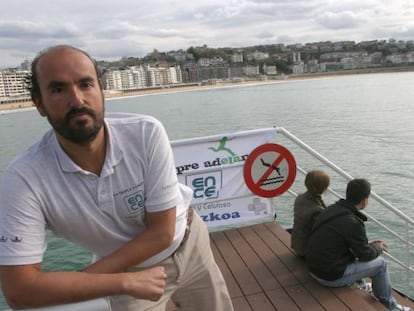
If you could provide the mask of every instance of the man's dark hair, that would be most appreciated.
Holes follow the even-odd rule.
[[[94,66],[98,81],[100,78],[100,74],[98,69],[97,62],[86,52],[78,48],[74,47],[70,45],[56,45],[58,46],[53,46],[43,50],[39,52],[32,62],[31,67],[31,73],[26,78],[27,89],[30,91],[32,102],[36,99],[41,97],[40,87],[39,85],[37,73],[37,65],[40,59],[46,54],[54,50],[61,49],[71,49],[80,52],[86,56],[90,59]]]
[[[367,180],[363,179],[353,179],[348,183],[346,191],[346,200],[347,200],[355,204],[359,204],[362,200],[368,198],[370,194],[371,190],[371,186],[369,182]]]

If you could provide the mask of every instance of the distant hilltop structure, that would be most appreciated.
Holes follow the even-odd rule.
[[[391,68],[409,66],[414,66],[414,41],[378,40],[358,42],[351,41],[329,42],[331,41],[287,45],[281,44],[263,45],[241,48],[210,48],[206,45],[199,47],[191,47],[186,50],[163,52],[155,50],[143,58],[133,57],[124,57],[118,61],[111,62],[105,61],[98,61],[98,66],[102,74],[102,80],[106,93],[117,92],[126,92],[150,88],[159,88],[171,86],[185,85],[191,83],[205,84],[223,80],[232,81],[278,79],[287,75],[298,75],[337,72],[343,72],[355,70],[376,70],[380,68]],[[30,60],[26,60],[17,68],[12,68],[0,71],[0,104],[30,100],[25,81],[31,64]]]

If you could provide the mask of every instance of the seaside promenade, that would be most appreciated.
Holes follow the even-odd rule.
[[[414,66],[408,66],[406,67],[397,67],[369,69],[354,70],[335,72],[331,72],[315,73],[299,75],[281,75],[266,79],[260,80],[242,80],[238,79],[232,80],[214,80],[207,83],[197,83],[174,85],[168,85],[151,88],[140,89],[110,92],[105,92],[105,99],[107,100],[124,97],[135,96],[142,96],[161,93],[169,93],[201,90],[205,90],[217,88],[259,85],[298,81],[306,79],[312,79],[331,78],[346,75],[369,74],[404,72],[414,72]],[[7,104],[0,104],[0,111],[34,107],[33,101],[24,101]]]

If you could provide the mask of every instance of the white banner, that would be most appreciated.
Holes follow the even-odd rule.
[[[193,206],[208,226],[210,231],[219,230],[229,227],[235,227],[253,223],[273,220],[274,214],[273,207],[270,199],[255,196],[246,186],[243,175],[244,164],[249,154],[258,146],[269,142],[276,136],[276,128],[263,129],[189,139],[172,142],[178,180],[193,189]]]

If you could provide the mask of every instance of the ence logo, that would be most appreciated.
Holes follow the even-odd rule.
[[[186,184],[191,186],[193,190],[193,195],[194,199],[211,199],[219,197],[219,191],[222,187],[222,171],[217,171],[215,172],[210,172],[205,174],[186,176]]]
[[[144,203],[145,199],[144,195],[142,191],[139,191],[124,198],[124,201],[130,213],[133,214],[137,213],[144,208]]]

